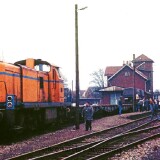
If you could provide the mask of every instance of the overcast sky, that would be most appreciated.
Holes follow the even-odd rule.
[[[75,3],[77,3],[79,8],[87,6],[87,9],[78,11],[79,27],[79,57],[80,89],[85,89],[89,86],[89,82],[91,79],[90,74],[100,68],[104,69],[108,66],[117,66],[122,65],[124,61],[133,60],[133,53],[137,57],[143,53],[154,61],[154,89],[160,89],[159,73],[160,67],[160,16],[160,5],[158,0],[81,0],[77,1],[73,0],[0,0],[0,59],[12,63],[23,59],[30,58],[42,59],[60,66],[70,85],[71,85],[72,79],[75,83]]]

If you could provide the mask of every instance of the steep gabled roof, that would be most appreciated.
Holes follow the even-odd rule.
[[[132,71],[133,69],[134,68],[130,66],[126,64],[127,65],[122,66],[120,70],[119,70],[108,79],[108,81],[112,79],[114,77],[121,71],[126,67],[129,67]],[[135,72],[142,77],[147,80],[148,79],[143,73],[136,69],[135,68]]]
[[[145,79],[148,79],[146,75],[145,75],[140,71],[135,68],[135,72],[139,74],[139,75]]]
[[[154,63],[154,61],[146,56],[147,55],[142,54],[141,55],[134,59],[132,62],[150,62]]]
[[[83,97],[83,96],[85,92],[85,90],[81,90],[79,91],[80,95],[80,98]],[[74,91],[72,93],[74,98],[75,96],[76,98],[76,91]]]
[[[123,67],[124,66],[108,66],[107,68],[106,66],[105,72],[105,76],[112,76],[113,75]]]

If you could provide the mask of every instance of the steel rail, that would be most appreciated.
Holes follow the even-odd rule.
[[[54,152],[47,154],[43,154],[45,155],[35,157],[32,159],[30,160],[37,160],[41,159],[41,160],[45,159],[43,160],[48,159],[55,159],[53,160],[60,159],[65,159],[65,157],[70,159],[71,158],[72,160],[72,154],[74,158],[74,152],[76,155],[79,151],[80,154],[82,150],[83,153],[83,149],[84,150],[93,146],[104,141],[105,140],[112,138],[112,136],[109,137],[103,140],[98,140],[94,142],[88,143],[90,144],[85,144],[83,145],[74,147],[70,149],[64,150],[62,150],[58,152]],[[123,132],[123,133],[115,135],[116,136],[131,132],[135,130],[139,129],[146,126],[147,125],[151,125],[152,122],[156,121],[155,119],[154,121],[150,121],[139,126],[135,127]],[[77,160],[77,155],[76,158]]]
[[[23,154],[13,157],[9,158],[8,160],[30,159],[34,159],[34,157],[39,157],[43,158],[42,157],[38,155],[41,155],[47,152],[47,153],[52,151],[53,152],[57,152],[53,154],[57,154],[63,151],[63,152],[67,152],[67,150],[70,150],[73,154],[73,151],[81,150],[87,147],[93,146],[94,145],[102,140],[91,142],[93,143],[88,143],[84,145],[79,146],[79,149],[78,146],[74,147],[69,147],[71,148],[65,149],[66,144],[67,145],[71,145],[70,146],[74,143],[78,141],[81,141],[87,138],[92,137],[97,135],[102,134],[105,132],[107,132],[115,129],[120,128],[127,125],[133,124],[137,122],[142,121],[149,118],[151,116],[146,116],[148,117],[145,117],[125,123],[121,125],[120,125],[105,129],[95,132],[90,133],[86,135],[84,135],[68,140],[61,142],[57,144],[55,144],[51,146],[42,148],[43,149],[38,149],[38,150]],[[146,125],[152,121],[148,122],[143,125]],[[138,128],[136,127],[134,127],[134,130]],[[126,130],[124,133],[127,132]],[[65,150],[65,151],[62,150],[66,149]],[[140,127],[142,127],[141,125]],[[129,133],[129,130],[128,131]]]
[[[79,158],[79,160],[85,160],[83,159],[92,160],[97,160],[101,159],[102,160],[103,158],[105,159],[111,156],[116,153],[123,151],[126,149],[135,145],[143,142],[150,139],[154,138],[158,136],[158,137],[160,136],[159,132],[142,138],[140,138],[137,140],[134,139],[133,141],[128,143],[129,144],[124,144],[124,138],[125,140],[127,136],[132,139],[138,134],[144,133],[156,129],[160,128],[160,125],[156,125],[158,126],[153,126],[148,128],[142,129],[136,131],[124,133],[120,134],[105,140],[92,146],[91,147],[76,153],[64,158],[61,159],[66,160],[70,160],[77,159],[78,156]],[[110,142],[111,143],[113,144],[107,148],[107,144],[108,146]],[[117,144],[120,143],[120,145],[118,148]],[[147,133],[146,133],[147,135],[149,134]]]

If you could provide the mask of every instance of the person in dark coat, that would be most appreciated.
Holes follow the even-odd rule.
[[[153,120],[153,118],[155,115],[157,119],[160,120],[160,119],[158,115],[158,106],[157,99],[154,99],[150,98],[150,102],[151,112],[151,120]]]
[[[121,95],[118,101],[118,108],[119,112],[118,112],[120,116],[122,113],[122,108],[123,106],[122,101],[122,97]]]
[[[143,107],[144,101],[144,99],[140,99],[138,103],[139,103],[139,108],[140,110],[139,109],[140,112],[144,111]]]
[[[82,116],[84,116],[85,124],[85,128],[87,132],[89,129],[92,130],[92,126],[93,114],[94,110],[93,112],[93,108],[88,101],[87,103],[86,101],[85,107],[84,107],[82,112]]]
[[[145,98],[144,103],[144,107],[146,111],[149,111],[150,110],[149,105],[149,99],[147,98]]]

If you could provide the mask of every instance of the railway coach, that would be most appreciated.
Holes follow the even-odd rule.
[[[62,115],[62,108],[72,105],[68,102],[64,102],[64,87],[63,80],[60,73],[60,68],[54,65],[52,65],[48,62],[40,59],[34,59],[30,58],[28,59],[16,62],[13,64],[2,62],[0,62],[0,123],[1,127],[14,128],[15,126],[28,127],[37,127],[37,125],[47,123],[53,122],[57,117],[60,111]]]

